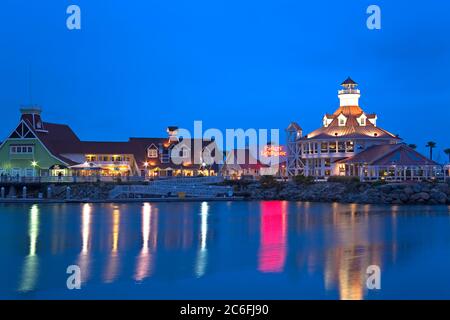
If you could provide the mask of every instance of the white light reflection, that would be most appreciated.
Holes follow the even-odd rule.
[[[134,278],[137,281],[142,281],[151,274],[153,265],[153,254],[150,250],[150,239],[152,234],[153,242],[152,240],[152,245],[156,245],[156,232],[157,234],[156,226],[152,225],[153,216],[151,204],[145,202],[142,208],[142,248],[140,253],[137,258],[136,267]],[[158,212],[155,212],[155,223],[157,223],[156,217]]]
[[[81,272],[81,279],[82,283],[86,282],[89,277],[89,264],[90,260],[89,257],[89,253],[91,233],[91,224],[92,208],[90,204],[84,204],[82,210],[82,222],[81,227],[82,245],[82,249],[79,255],[77,264],[79,265]]]
[[[207,244],[208,226],[208,222],[209,206],[207,202],[202,202],[201,207],[201,220],[200,249],[198,252],[196,261],[195,272],[198,278],[202,277],[205,273],[207,264]]]
[[[39,207],[35,204],[30,208],[29,219],[28,234],[30,243],[29,244],[29,250],[28,254],[25,258],[23,269],[21,282],[18,290],[24,292],[33,290],[35,288],[38,272],[39,263],[37,253],[37,243],[39,232],[39,221],[40,217],[39,212]]]
[[[113,209],[112,233],[112,247],[105,274],[104,275],[104,280],[106,283],[110,283],[114,281],[117,276],[119,267],[118,247],[119,243],[120,221],[120,210],[116,205]]]

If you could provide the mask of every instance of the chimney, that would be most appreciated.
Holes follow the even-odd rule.
[[[42,109],[38,106],[33,106],[26,106],[21,108],[20,111],[22,115],[21,114],[21,119],[26,121],[35,131],[46,132],[47,132],[44,127],[44,124],[42,120],[41,115]]]

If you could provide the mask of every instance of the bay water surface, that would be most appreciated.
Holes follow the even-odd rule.
[[[257,202],[192,202],[105,204],[0,204],[0,298],[5,299],[450,299],[450,206],[388,206],[270,201]],[[367,267],[377,265],[381,271],[381,288],[373,291],[367,288]],[[81,289],[68,290],[67,283],[69,266],[80,267]]]

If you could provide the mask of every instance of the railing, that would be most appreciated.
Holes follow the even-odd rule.
[[[222,195],[229,196],[233,194],[233,189],[228,186],[223,186],[209,185],[224,180],[220,177],[203,177],[201,178],[180,178],[176,179],[152,181],[149,185],[120,185],[111,190],[109,194],[110,199],[114,199],[123,196],[128,197],[139,195],[164,196],[175,196],[182,192],[189,197],[216,197]]]
[[[199,186],[152,186],[126,186],[122,185],[114,188],[109,194],[109,198],[112,199],[118,198],[119,196],[123,195],[128,198],[133,195],[170,196],[176,196],[181,193],[188,197],[216,197],[221,195],[224,196],[231,196],[233,193],[233,189],[230,187],[204,186],[203,187]]]
[[[130,161],[92,161],[92,163],[99,165],[131,165]]]
[[[9,177],[5,176],[0,179],[0,183],[83,183],[106,182],[143,182],[145,181],[144,177],[136,176],[124,176],[120,177],[114,176],[60,176],[24,177]]]
[[[200,184],[210,184],[223,182],[223,177],[219,176],[213,176],[209,177],[158,177],[153,181],[161,184],[165,184],[164,183],[173,185],[174,184],[191,184],[195,183]]]
[[[343,89],[338,91],[338,94],[360,94],[360,90],[358,89]]]
[[[20,177],[2,176],[0,179],[0,183],[84,183],[91,182],[89,183],[100,182],[144,182],[149,180],[144,177],[138,176],[64,176],[51,176],[29,177]],[[157,182],[157,183],[174,185],[175,184],[190,184],[194,183],[201,184],[208,184],[219,183],[223,181],[223,177],[217,176],[213,176],[211,177],[157,177],[151,182]]]

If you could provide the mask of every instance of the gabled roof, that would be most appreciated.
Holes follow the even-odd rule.
[[[60,150],[65,147],[76,146],[80,141],[73,131],[67,125],[63,125],[50,123],[43,123],[43,127],[44,127],[46,131],[40,130],[35,130],[33,125],[27,117],[22,117],[21,119],[42,143],[44,146],[54,157],[67,164],[70,165],[76,164],[77,163],[61,155]]]
[[[295,122],[291,122],[287,128],[286,130],[288,131],[292,129],[294,129],[296,131],[302,131],[302,129],[299,125],[299,124]]]
[[[167,138],[130,138],[128,143],[132,154],[133,154],[138,165],[142,170],[144,167],[144,163],[146,162],[150,163],[152,167],[167,168],[180,168],[185,167],[199,166],[199,164],[194,164],[195,157],[200,155],[193,152],[191,152],[191,161],[192,165],[188,166],[184,165],[184,166],[175,164],[171,162],[166,163],[162,163],[160,157],[154,158],[148,158],[147,150],[150,146],[154,145],[170,153],[171,148],[179,144],[184,144],[194,150],[194,145],[198,143],[202,146],[202,150],[212,143],[214,141],[203,139],[184,139],[180,141],[171,141]]]
[[[405,144],[401,143],[399,144],[385,144],[372,146],[350,158],[340,160],[339,163],[344,163],[348,164],[357,163],[366,163],[370,165],[398,165],[409,166],[432,165],[439,165],[438,163],[427,158]]]

